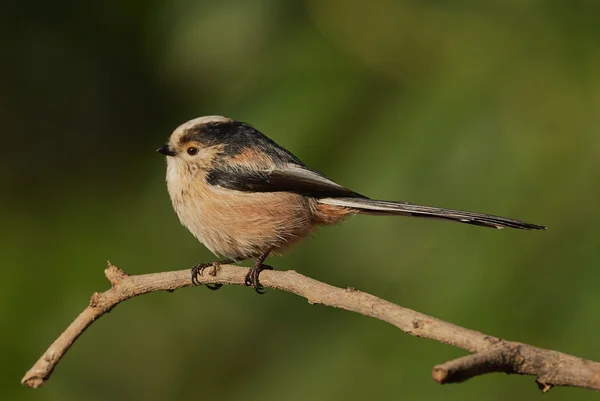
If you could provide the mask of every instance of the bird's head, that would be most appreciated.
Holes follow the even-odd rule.
[[[189,121],[177,127],[171,135],[169,141],[165,144],[156,150],[167,157],[168,169],[170,173],[166,178],[183,178],[183,175],[190,175],[195,176],[197,172],[208,170],[219,155],[223,153],[224,144],[219,139],[219,132],[228,126],[235,123],[232,119],[221,116],[204,116]]]

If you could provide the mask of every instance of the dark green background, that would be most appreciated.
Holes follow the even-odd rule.
[[[490,375],[459,385],[439,386],[429,378],[432,365],[463,355],[462,351],[427,340],[413,338],[384,323],[344,311],[308,304],[303,298],[273,290],[263,297],[244,287],[227,287],[216,293],[200,288],[148,295],[126,302],[90,328],[69,352],[45,387],[34,391],[18,384],[23,374],[87,303],[92,292],[108,288],[103,272],[107,258],[131,274],[183,269],[214,258],[182,227],[173,213],[164,184],[165,160],[154,152],[180,123],[201,115],[220,114],[248,121],[309,164],[344,185],[370,196],[499,214],[549,226],[548,232],[499,231],[463,225],[403,218],[355,217],[339,227],[323,229],[280,259],[270,259],[278,269],[292,269],[334,285],[356,287],[398,304],[486,333],[600,360],[600,246],[598,238],[600,186],[600,3],[592,0],[384,1],[116,1],[27,1],[3,2],[0,7],[1,257],[2,262],[0,368],[1,398],[7,400],[461,400],[593,400],[599,395],[579,389],[556,389],[543,396],[530,377]]]

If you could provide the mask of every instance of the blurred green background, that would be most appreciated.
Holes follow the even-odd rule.
[[[459,385],[439,386],[429,378],[432,365],[463,355],[462,351],[427,340],[413,338],[382,322],[339,310],[308,304],[303,298],[273,290],[260,297],[247,288],[227,287],[216,293],[202,288],[152,294],[126,302],[91,327],[69,352],[45,387],[34,391],[18,384],[23,374],[87,303],[92,292],[108,288],[103,272],[107,258],[130,274],[175,270],[215,259],[177,221],[164,186],[165,159],[154,152],[180,123],[201,115],[221,114],[251,123],[306,162],[344,185],[370,196],[499,214],[549,226],[548,232],[499,231],[464,225],[404,218],[355,217],[341,226],[323,229],[282,258],[270,260],[278,269],[292,269],[334,285],[356,287],[398,304],[487,333],[600,361],[600,245],[598,240],[600,185],[600,3],[592,0],[384,1],[113,1],[94,2],[25,0],[1,2],[0,127],[2,138],[0,216],[2,224],[1,354],[0,377],[2,400],[397,400],[592,400],[598,395],[578,389],[556,389],[543,396],[530,377],[490,375]]]

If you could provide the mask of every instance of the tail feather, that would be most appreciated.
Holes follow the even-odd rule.
[[[360,213],[402,215],[454,221],[468,224],[501,229],[507,227],[518,229],[531,230],[545,230],[546,227],[533,224],[518,220],[486,214],[456,210],[433,207],[417,205],[406,202],[399,202],[375,200],[365,198],[341,197],[339,198],[324,198],[317,200],[321,203],[355,209]]]

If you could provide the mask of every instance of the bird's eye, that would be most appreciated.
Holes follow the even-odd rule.
[[[187,148],[187,153],[191,156],[193,156],[197,154],[198,152],[198,148],[193,146],[191,146]]]

